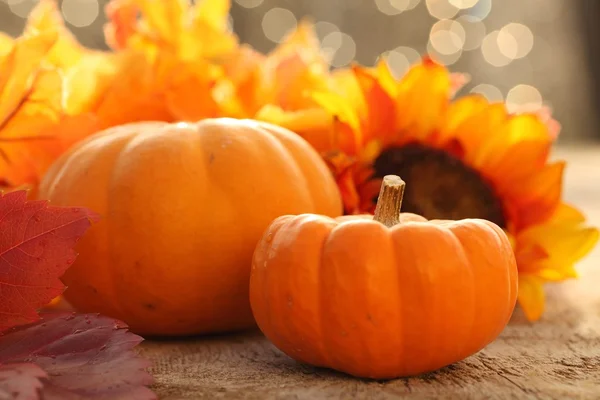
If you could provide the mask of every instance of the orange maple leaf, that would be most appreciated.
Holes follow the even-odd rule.
[[[238,43],[237,37],[232,33],[228,25],[228,15],[230,7],[230,0],[200,0],[191,4],[189,0],[154,1],[150,0],[111,0],[106,7],[106,13],[110,21],[105,27],[106,42],[114,49],[135,49],[143,51],[150,56],[154,56],[157,52],[168,52],[183,60],[196,60],[200,58],[217,59],[234,52]]]
[[[95,130],[93,117],[84,115],[71,117],[64,113],[64,82],[60,71],[46,62],[46,58],[59,38],[55,29],[43,32],[31,30],[12,42],[9,51],[0,56],[0,182],[2,186],[11,188],[26,184],[35,184],[53,161],[57,157],[73,143]]]

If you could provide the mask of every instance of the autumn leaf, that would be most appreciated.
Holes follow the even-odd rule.
[[[22,36],[14,41],[9,52],[0,57],[0,132],[26,100],[33,88],[35,78],[42,69],[41,63],[57,40],[56,32],[46,32],[38,34]],[[48,102],[50,107],[56,107],[56,93]]]
[[[92,222],[98,220],[98,215],[85,208],[49,206],[47,201],[26,201],[26,191],[16,191],[0,196],[0,273],[0,332],[15,326],[36,321],[38,317],[36,310],[49,302],[63,292],[64,286],[59,278],[73,262],[76,256],[72,247],[90,226]]]
[[[0,32],[0,57],[7,53],[11,50],[13,43],[14,39],[10,36],[2,32]]]
[[[73,400],[90,399],[105,400],[149,400],[158,398],[147,386],[153,382],[153,378],[146,370],[149,366],[149,362],[140,356],[132,349],[144,339],[126,330],[127,326],[119,321],[94,314],[50,313],[43,314],[41,320],[32,324],[13,328],[0,337],[0,397],[6,387],[21,395],[16,399]],[[40,390],[40,397],[25,397],[26,393],[31,393],[32,387]],[[21,372],[19,380],[8,380],[2,381],[3,377],[17,376],[17,371]]]
[[[156,120],[170,122],[174,119],[167,105],[166,82],[167,77],[176,73],[172,70],[165,70],[158,61],[149,61],[141,54],[133,52],[119,53],[119,67],[116,76],[107,88],[94,111],[101,129],[127,123],[148,120]],[[200,94],[201,97],[207,94]]]
[[[39,0],[33,9],[28,15],[23,35],[34,35],[37,33],[42,32],[55,35],[56,40],[49,52],[45,55],[45,60],[52,65],[56,66],[65,71],[78,63],[88,50],[83,47],[65,25],[58,7],[57,0]]]
[[[14,188],[27,184],[35,185],[52,162],[73,144],[97,131],[96,118],[90,114],[68,115],[66,101],[68,101],[65,74],[56,66],[52,68],[51,53],[59,40],[58,31],[51,22],[41,22],[48,18],[34,13],[30,21],[37,21],[39,30],[30,26],[22,36],[14,40],[9,51],[0,58],[0,183],[5,187]],[[39,4],[49,4],[45,1]]]
[[[38,399],[43,386],[42,379],[46,379],[47,375],[38,365],[27,363],[22,364],[0,365],[0,399],[23,400],[31,400]]]
[[[291,32],[275,49],[265,56],[251,49],[243,46],[232,56],[226,59],[224,66],[225,74],[233,87],[223,99],[219,99],[223,109],[237,117],[255,118],[265,116],[265,110],[276,110],[281,114],[291,113],[296,115],[278,117],[297,119],[298,113],[307,110],[320,108],[311,95],[312,92],[332,90],[334,82],[330,73],[328,61],[320,46],[313,24],[306,20],[300,23],[297,29]],[[220,83],[218,89],[223,91],[224,83]]]
[[[196,60],[200,58],[218,59],[235,51],[238,43],[237,37],[230,31],[227,22],[231,0],[200,0],[192,3],[186,0],[155,1],[151,0],[111,0],[106,7],[106,13],[109,21],[105,28],[106,41],[115,50],[132,49],[142,51],[152,57],[161,51],[172,54],[184,61]]]
[[[102,97],[107,88],[111,85],[118,72],[118,68],[122,65],[119,61],[119,56],[111,52],[89,49],[81,44],[66,26],[56,0],[40,0],[28,16],[24,31],[24,35],[40,32],[54,32],[56,36],[56,41],[44,58],[44,62],[60,71],[64,79],[64,107],[67,114],[74,115],[93,111]]]

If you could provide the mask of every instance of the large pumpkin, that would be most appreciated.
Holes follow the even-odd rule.
[[[158,122],[135,123],[109,129],[75,146],[52,166],[40,185],[38,197],[48,199],[54,204],[86,206],[102,214],[103,220],[93,226],[77,246],[79,257],[62,279],[67,287],[65,298],[79,311],[98,312],[124,320],[136,332],[149,335],[180,335],[235,330],[255,325],[249,305],[248,290],[252,253],[263,231],[273,219],[283,214],[309,212],[333,216],[341,215],[342,207],[339,191],[327,167],[319,156],[302,138],[282,128],[250,120],[237,120],[222,118],[193,123],[170,124]]]
[[[473,219],[457,221],[428,221],[414,214],[399,214],[404,184],[398,177],[388,176],[384,181],[374,217],[347,216],[336,219],[314,215],[284,216],[277,218],[265,233],[254,254],[250,287],[251,304],[257,323],[266,336],[280,349],[296,360],[321,367],[327,367],[360,377],[380,379],[414,375],[434,370],[460,360],[478,351],[495,339],[507,324],[515,306],[517,293],[517,270],[512,248],[506,235],[498,226],[485,220]]]

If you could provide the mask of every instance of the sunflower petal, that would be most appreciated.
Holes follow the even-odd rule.
[[[380,84],[384,89],[391,97],[395,99],[398,94],[398,85],[397,81],[394,77],[387,61],[382,58],[377,64],[374,69]]]
[[[558,224],[577,224],[585,222],[585,216],[575,207],[565,203],[561,203],[557,208],[551,219],[551,223]]]
[[[539,320],[544,311],[545,303],[545,296],[543,288],[543,281],[535,275],[519,275],[518,294],[518,301],[524,312],[528,320],[533,321]]]
[[[512,203],[516,211],[516,222],[515,228],[520,229],[544,221],[552,215],[560,204],[562,194],[563,182],[563,173],[565,166],[565,162],[557,162],[545,166],[538,172],[511,185],[511,182],[507,182],[508,186],[502,187],[498,186],[503,193]]]
[[[355,110],[347,104],[341,96],[332,92],[319,92],[313,94],[314,101],[331,114],[337,120],[349,128],[343,131],[347,134],[341,134],[336,137],[336,145],[338,145],[340,150],[344,151],[350,155],[356,155],[359,148],[363,143],[362,131],[360,125],[360,119]]]
[[[364,97],[355,72],[353,68],[345,68],[333,71],[332,76],[333,87],[337,93],[344,97],[349,104],[354,109],[361,119],[367,118],[367,104]]]
[[[517,242],[525,248],[533,246],[540,246],[548,254],[544,259],[531,260],[523,259],[518,261],[520,270],[524,270],[548,277],[550,270],[554,271],[555,276],[552,280],[561,279],[567,279],[574,275],[573,265],[590,252],[597,243],[600,235],[598,229],[578,223],[564,222],[564,215],[560,215],[555,219],[550,219],[547,224],[536,225],[521,232],[517,235]],[[559,207],[559,213],[564,213],[565,208]],[[516,255],[520,252],[517,248]]]
[[[396,108],[397,117],[396,124],[397,131],[404,134],[398,139],[402,142],[417,140],[422,141],[429,137],[439,125],[439,116],[444,114],[449,104],[452,89],[450,75],[446,68],[428,59],[424,59],[422,63],[413,66],[399,83],[397,87]]]
[[[455,139],[462,136],[457,134],[457,130],[461,125],[463,130],[463,131],[474,132],[474,135],[480,136],[484,136],[484,133],[475,131],[475,129],[470,130],[468,125],[464,126],[461,124],[473,116],[485,110],[489,104],[485,97],[478,95],[469,95],[455,101],[450,104],[444,118],[444,122],[440,128],[438,135],[439,144],[442,144],[452,139]]]
[[[393,136],[396,119],[395,106],[394,101],[379,83],[375,76],[361,68],[355,67],[353,70],[366,105],[366,114],[362,119],[362,127],[364,134],[363,140],[368,143],[375,139],[384,145],[390,142],[390,138]]]
[[[488,142],[491,136],[503,126],[507,120],[508,114],[503,104],[485,104],[475,100],[467,104],[473,108],[473,113],[469,116],[464,116],[458,119],[456,127],[452,134],[445,134],[446,139],[454,138],[460,143],[464,151],[464,162],[480,170],[480,166],[482,157],[482,153],[485,149],[484,143]]]
[[[502,175],[504,180],[512,182],[525,176],[530,176],[546,162],[552,142],[552,137],[549,133],[547,125],[535,115],[529,114],[522,114],[508,119],[501,129],[494,130],[483,143],[473,164],[484,171],[491,171],[495,174]]]

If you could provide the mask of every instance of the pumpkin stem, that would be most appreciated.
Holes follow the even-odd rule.
[[[405,182],[398,176],[394,175],[384,175],[374,215],[374,220],[379,222],[389,227],[393,226],[400,223],[400,214],[405,186]]]

